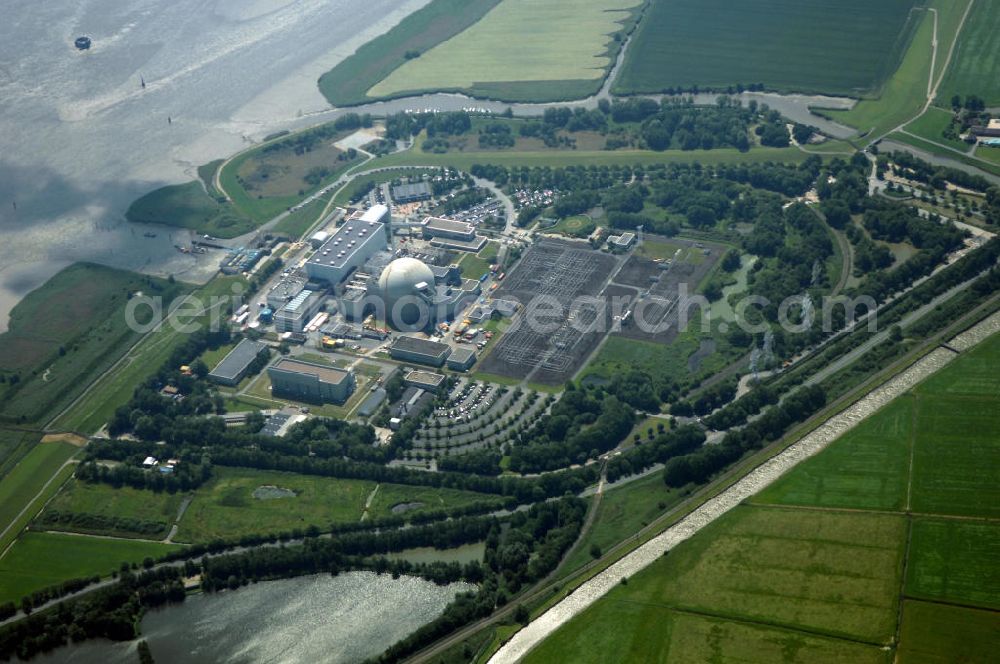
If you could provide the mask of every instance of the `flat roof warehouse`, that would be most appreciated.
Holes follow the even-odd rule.
[[[383,205],[375,205],[358,218],[346,221],[343,225],[316,250],[309,263],[341,267],[348,263],[361,248],[374,234],[383,232],[384,228],[380,221],[388,213],[388,208]]]
[[[273,368],[290,372],[317,376],[322,381],[333,384],[337,384],[348,375],[345,371],[331,367],[327,367],[301,362],[291,359],[286,358],[279,361]]]

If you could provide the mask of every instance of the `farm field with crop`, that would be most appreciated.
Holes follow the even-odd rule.
[[[858,0],[834,3],[802,2],[795,0],[753,0],[736,3],[720,0],[655,0],[638,28],[614,87],[616,92],[629,93],[698,88],[724,89],[737,85],[762,84],[768,89],[858,96],[877,92],[896,66],[911,29],[908,17],[915,0],[889,0],[875,3]]]
[[[590,83],[589,92],[596,91],[611,65],[616,50],[609,47],[616,43],[613,37],[632,16],[631,10],[641,3],[637,0],[504,0],[468,29],[409,60],[368,91],[368,96],[373,98],[396,96],[406,92],[436,90],[460,90],[476,95],[510,100],[519,99],[552,100],[553,82],[575,82]],[[584,96],[589,90],[584,84],[575,96]]]
[[[57,491],[62,482],[72,472],[72,468],[67,468],[65,477],[55,479],[48,486],[48,493],[35,500],[48,481],[56,475],[57,470],[77,452],[79,448],[66,443],[46,443],[35,445],[3,479],[0,483],[0,531],[7,531],[0,540],[0,553],[11,542],[47,499]],[[22,511],[30,505],[35,508],[22,515]]]
[[[140,563],[147,557],[157,558],[179,548],[174,545],[151,542],[120,540],[74,535],[37,532],[29,532],[22,536],[17,542],[0,560],[0,602],[17,601],[27,594],[72,579],[94,576],[108,576],[119,569],[123,562]]]
[[[944,369],[883,408],[751,500],[729,512],[618,587],[554,633],[525,660],[539,663],[557,654],[581,662],[618,661],[623,655],[633,660],[679,662],[732,658],[756,662],[871,661],[875,662],[988,661],[996,647],[1000,590],[994,568],[1000,549],[1000,526],[996,519],[996,487],[1000,482],[1000,418],[994,416],[998,397],[994,364],[1000,353],[1000,334],[965,352]],[[681,632],[675,627],[688,618],[716,623],[703,639],[684,640],[701,628],[689,623]],[[738,629],[745,646],[738,654],[726,651]],[[778,630],[783,633],[754,636],[753,630]],[[780,652],[766,650],[777,642],[789,646]]]
[[[836,121],[856,128],[862,136],[873,139],[883,135],[917,116],[926,104],[932,75],[934,27],[934,15],[927,11],[918,11],[913,13],[913,20],[917,24],[897,69],[885,83],[877,99],[864,99],[851,110],[826,110],[822,113]],[[938,57],[935,63],[935,81],[939,77],[940,71],[937,66],[946,56],[947,50],[954,41],[956,31],[962,15],[968,6],[968,0],[930,0],[928,6],[936,10],[938,18]]]
[[[975,95],[983,99],[988,107],[1000,104],[1000,4],[990,0],[977,0],[971,11],[957,44],[952,61],[938,91],[938,98],[941,104],[947,104],[955,94],[964,97]]]

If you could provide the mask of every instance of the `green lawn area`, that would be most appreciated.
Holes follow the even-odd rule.
[[[657,472],[617,487],[608,487],[599,505],[592,528],[560,568],[562,572],[568,572],[592,560],[591,547],[596,544],[602,553],[636,532],[678,503],[682,498],[680,491],[666,488],[661,473]]]
[[[281,472],[239,468],[215,467],[215,477],[195,492],[195,497],[181,521],[176,541],[195,543],[207,542],[217,538],[236,538],[248,534],[266,534],[284,532],[313,525],[325,530],[332,524],[356,522],[362,518],[366,501],[377,484],[372,481],[340,479]],[[425,504],[406,513],[456,506],[484,500],[496,500],[495,496],[455,490],[388,484],[381,484],[372,504],[369,518],[388,516],[396,504],[420,502]],[[254,498],[254,491],[267,485],[294,491],[296,496],[267,499]]]
[[[98,530],[94,533],[128,537],[133,536],[151,539],[166,536],[177,515],[183,496],[179,493],[156,492],[128,487],[115,488],[107,484],[81,482],[70,480],[46,507],[45,512],[52,511],[156,523],[163,525],[160,532],[136,534],[126,529]],[[80,532],[91,532],[87,529],[69,524],[54,525],[43,521],[39,528]]]
[[[896,661],[900,664],[927,664],[931,663],[948,664],[958,662],[993,662],[1000,647],[1000,631],[997,627],[997,612],[907,600],[903,608],[900,644]]]
[[[997,523],[950,519],[916,518],[913,522],[905,589],[907,597],[976,606],[984,608],[1000,609],[1000,577],[995,566],[1000,558],[1000,528]]]
[[[964,98],[974,94],[983,99],[988,106],[1000,105],[1000,6],[994,1],[980,1],[973,6],[959,39],[950,66],[938,91],[938,98],[943,105],[949,103],[952,96],[957,94]]]
[[[134,201],[126,212],[126,218],[131,222],[160,224],[184,228],[222,238],[232,238],[254,230],[257,225],[227,202],[221,202],[207,193],[202,182],[193,181],[182,184],[160,187]]]
[[[907,18],[916,0],[883,0],[875,3],[862,0],[843,0],[837,3],[782,0],[657,0],[651,4],[634,37],[613,90],[618,93],[655,92],[679,88],[688,90],[695,86],[717,89],[756,83],[782,91],[818,92],[854,96],[877,91],[899,61],[902,44],[910,28]]]
[[[555,225],[548,229],[547,232],[558,233],[577,238],[586,238],[596,229],[597,225],[588,215],[575,215],[561,220]]]
[[[195,492],[195,497],[181,521],[175,540],[196,543],[221,538],[232,539],[245,534],[274,533],[315,525],[325,530],[333,522],[348,522],[360,520],[366,499],[376,482],[338,479],[250,469],[216,467],[215,477]],[[261,486],[274,486],[295,491],[295,497],[262,500],[254,497],[253,492]]]
[[[40,439],[40,434],[30,431],[0,427],[0,480],[29,452]]]
[[[837,442],[798,466],[795,471],[783,477],[755,497],[753,502],[850,508],[900,510],[905,504],[915,399],[908,396],[896,400],[843,436]]]
[[[0,531],[10,527],[0,541],[0,553],[4,550],[35,514],[73,472],[72,466],[65,468],[61,476],[52,481],[45,493],[37,501],[35,498],[50,479],[54,477],[58,469],[80,449],[67,443],[38,443],[0,482]],[[18,515],[29,505],[33,506],[23,516]]]
[[[232,206],[241,214],[249,218],[259,225],[271,220],[326,184],[337,180],[340,176],[360,164],[365,159],[359,154],[354,160],[340,160],[341,152],[332,146],[345,132],[323,138],[315,148],[298,156],[291,148],[275,149],[274,145],[294,139],[286,136],[238,155],[223,166],[219,178],[222,186],[232,199]],[[310,167],[326,167],[329,172],[312,186],[303,180]],[[318,127],[291,136],[300,136],[311,131],[324,131],[324,127]]]
[[[490,265],[496,261],[499,249],[498,243],[490,240],[478,254],[466,253],[459,262],[459,266],[461,270],[462,277],[469,279],[478,279],[484,274],[489,272]]]
[[[53,428],[84,433],[93,433],[106,423],[118,406],[128,402],[137,386],[146,379],[167,360],[175,347],[184,341],[185,335],[175,329],[173,325],[166,324],[150,334],[127,355],[126,361],[122,362],[96,382],[89,391],[76,404],[53,423]],[[208,305],[213,296],[230,296],[232,284],[246,282],[240,277],[228,277],[218,276],[192,294]],[[188,316],[184,316],[183,323],[191,322]]]
[[[294,240],[298,240],[318,221],[329,200],[329,196],[324,196],[290,214],[272,227],[273,233],[286,235]]]
[[[978,146],[974,156],[979,159],[983,160],[1000,167],[1000,147],[984,146]]]
[[[597,91],[615,54],[613,35],[621,31],[640,0],[503,0],[469,28],[405,63],[368,91],[370,97],[390,97],[413,91],[442,90],[462,90],[474,95],[512,99],[511,94],[505,94],[505,84],[516,83],[523,89],[526,83],[535,83],[537,100],[552,100],[552,81],[591,81],[590,91]]]
[[[951,139],[944,137],[944,131],[950,127],[953,115],[950,111],[935,107],[930,107],[923,115],[906,126],[906,130],[925,139],[946,145],[962,151],[968,150],[969,146],[957,138]]]
[[[96,376],[118,359],[128,346],[140,338],[126,323],[125,311],[129,297],[140,291],[151,297],[162,297],[164,307],[190,286],[91,264],[79,263],[64,269],[17,304],[12,311],[8,331],[0,335],[0,374],[6,379],[0,386],[0,419],[20,424],[43,423],[69,404]],[[136,309],[137,317],[148,316],[148,309]]]
[[[405,18],[389,31],[363,45],[355,53],[321,76],[318,83],[320,91],[333,106],[357,105],[368,101],[367,91],[407,61],[407,55],[422,53],[449,39],[477,22],[502,0],[435,0]]]
[[[453,489],[390,484],[381,484],[368,511],[369,518],[379,518],[391,516],[393,507],[398,505],[420,503],[420,507],[404,512],[408,514],[425,510],[438,510],[462,506],[477,502],[496,502],[498,507],[502,506],[503,499],[498,496],[487,495]]]
[[[0,587],[0,602],[15,601],[32,592],[72,579],[98,575],[107,576],[118,569],[123,562],[140,563],[147,557],[157,558],[180,547],[167,544],[108,539],[77,535],[28,532],[14,545],[0,561],[0,578],[4,579]]]

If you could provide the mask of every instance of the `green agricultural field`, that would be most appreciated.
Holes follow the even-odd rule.
[[[1000,516],[1000,409],[995,408],[995,398],[946,397],[938,394],[931,398],[921,395],[918,404],[918,413],[915,425],[917,433],[914,444],[910,507],[916,512],[995,517]]]
[[[938,92],[939,103],[948,104],[954,95],[967,96],[976,95],[985,100],[988,106],[1000,105],[1000,5],[994,0],[977,0],[959,37],[952,61]]]
[[[73,523],[53,524],[44,518],[48,512],[69,513],[82,516],[93,516],[162,525],[160,531],[136,533],[127,528],[97,529],[94,533],[129,537],[156,538],[165,537],[176,517],[183,498],[182,494],[160,493],[128,487],[115,488],[107,484],[79,482],[73,479],[65,484],[60,492],[47,505],[40,518],[39,528],[50,530],[64,530],[78,532],[91,532],[91,530]]]
[[[0,427],[0,480],[31,450],[40,437],[36,432]]]
[[[881,136],[918,115],[926,101],[932,55],[933,19],[925,11],[915,15],[919,25],[899,67],[883,88],[879,98],[862,100],[851,110],[825,110],[821,113],[838,122],[856,128],[863,136],[873,139]]]
[[[524,92],[535,90],[529,97],[539,101],[553,100],[551,82],[571,82],[590,83],[579,88],[584,94],[598,90],[617,50],[613,38],[633,16],[632,9],[641,4],[639,0],[504,0],[469,28],[405,63],[368,91],[368,96],[373,98],[397,96],[407,92],[437,90],[461,90],[476,96],[487,96],[510,100],[521,98]]]
[[[694,87],[724,89],[731,86],[761,83],[769,89],[851,95],[877,92],[897,64],[912,25],[907,16],[917,0],[846,0],[836,3],[795,0],[746,0],[736,3],[726,0],[654,0],[627,50],[625,63],[613,89],[621,93],[652,92]]]
[[[219,201],[208,194],[200,181],[192,181],[183,184],[161,187],[141,197],[132,203],[126,212],[126,217],[130,222],[160,224],[184,228],[222,238],[233,238],[256,229],[254,222],[233,208],[231,204]]]
[[[890,660],[887,653],[874,646],[769,626],[677,611],[667,606],[639,603],[634,598],[633,585],[630,581],[630,585],[613,589],[606,598],[557,631],[524,659],[525,664],[544,664],[557,661],[570,661],[576,664],[611,664],[619,662],[658,662],[664,664],[688,664],[692,662],[739,662],[747,664],[775,664],[781,662],[808,662],[812,664],[887,664]]]
[[[1000,610],[1000,578],[995,566],[1000,558],[1000,527],[997,523],[950,519],[918,518],[913,520],[905,590],[907,597],[976,606]]]
[[[908,600],[904,602],[900,640],[896,661],[900,664],[943,664],[987,662],[994,661],[1000,648],[1000,631],[996,612]]]
[[[994,335],[976,346],[953,362],[946,370],[936,373],[918,386],[915,391],[923,395],[972,396],[993,397],[1000,393],[1000,374],[994,369],[1000,362],[1000,336]]]
[[[848,642],[862,654],[870,651],[856,642],[880,645],[892,640],[896,620],[905,520],[892,515],[767,508],[739,506],[620,586],[560,630],[528,658],[529,662],[551,661],[552,653],[560,652],[566,661],[658,661],[669,650],[672,661],[709,661],[727,639],[690,638],[679,632],[659,629],[665,616],[694,614],[723,623],[752,623],[774,629],[801,630],[809,634],[787,632],[787,638],[805,645],[805,639],[817,638],[835,651],[822,656],[829,661],[852,661],[843,649]],[[810,657],[800,658],[793,648],[774,660],[756,650],[781,639],[760,637],[761,643],[746,651],[752,661],[812,661]],[[594,629],[595,615],[604,617],[612,629]],[[674,658],[674,639],[685,639],[677,654],[682,656]],[[871,661],[881,661],[877,648],[871,648]]]
[[[899,510],[905,506],[914,405],[912,395],[898,399],[842,437],[837,442],[807,461],[753,498],[754,502],[870,509]]]
[[[999,172],[1000,170],[1000,147],[986,146],[979,146],[975,152],[975,157],[994,165]]]
[[[421,9],[408,16],[386,33],[362,46],[355,53],[321,76],[318,83],[321,93],[335,106],[357,105],[368,101],[366,94],[371,87],[389,75],[415,54],[423,53],[458,34],[478,21],[502,0],[433,0]]]
[[[951,139],[944,136],[944,131],[951,126],[954,115],[949,111],[935,107],[930,107],[921,117],[907,125],[905,130],[927,140],[942,144],[964,152],[970,147],[962,141],[956,138]]]
[[[72,474],[72,467],[65,468],[62,476],[57,477],[57,471],[80,449],[67,443],[46,443],[35,445],[32,449],[0,482],[0,532],[4,533],[0,540],[0,552],[2,552],[41,508],[49,497],[56,493],[64,480]]]
[[[181,547],[167,544],[100,538],[78,535],[28,532],[0,560],[0,602],[15,601],[32,592],[72,579],[97,575],[106,576],[119,569],[122,562],[141,563],[147,556],[155,559]]]
[[[0,385],[0,419],[20,423],[42,422],[56,414],[83,390],[95,376],[112,364],[140,336],[127,327],[124,313],[128,299],[138,291],[163,298],[167,303],[188,288],[181,284],[171,284],[163,280],[95,265],[79,263],[66,268],[18,303],[11,312],[9,330],[0,336],[0,374],[6,379]]]

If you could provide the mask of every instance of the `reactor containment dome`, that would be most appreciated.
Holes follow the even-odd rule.
[[[395,260],[388,264],[381,274],[378,283],[384,303],[387,321],[395,327],[400,328],[412,326],[428,313],[426,308],[430,301],[435,287],[435,279],[432,270],[423,262],[414,258],[404,257]]]

